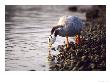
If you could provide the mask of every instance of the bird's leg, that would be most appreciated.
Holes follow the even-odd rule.
[[[75,41],[76,47],[79,45],[80,41],[80,35],[77,34],[76,36],[76,40]]]
[[[69,46],[68,35],[68,33],[66,33],[66,48],[70,47]]]

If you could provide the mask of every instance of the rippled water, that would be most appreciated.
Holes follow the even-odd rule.
[[[84,19],[85,18],[85,14],[80,13],[76,12],[75,13],[67,11],[68,6],[6,6],[6,22],[5,27],[6,25],[5,32],[5,66],[5,70],[42,70],[49,70],[49,66],[47,56],[48,58],[48,44],[47,39],[50,34],[50,31],[53,25],[54,26],[57,22],[59,17],[65,15],[76,15]]]

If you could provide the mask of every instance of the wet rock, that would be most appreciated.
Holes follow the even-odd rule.
[[[105,15],[105,9],[106,11],[105,7],[107,6],[101,5],[97,5],[99,6],[94,6],[86,12],[86,17],[88,21],[94,20],[100,17]],[[103,12],[102,13],[102,11],[103,11]]]
[[[78,10],[77,6],[71,6],[67,9],[72,12],[76,12]]]

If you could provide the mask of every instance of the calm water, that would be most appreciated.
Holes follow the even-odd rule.
[[[48,36],[50,35],[50,31],[53,25],[54,26],[56,24],[60,16],[67,15],[75,15],[80,17],[84,19],[85,19],[85,15],[84,13],[80,13],[76,12],[77,13],[70,12],[67,10],[68,6],[6,6],[6,19],[5,37],[6,35],[5,42],[5,70],[42,70],[49,70],[48,58]]]

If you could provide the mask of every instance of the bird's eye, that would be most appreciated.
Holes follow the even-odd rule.
[[[53,37],[51,36],[50,34],[51,38]]]

